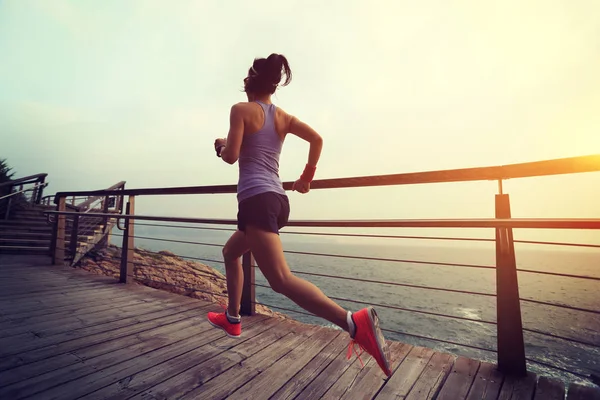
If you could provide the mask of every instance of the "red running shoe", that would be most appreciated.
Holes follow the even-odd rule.
[[[226,333],[228,337],[235,338],[239,338],[241,335],[241,321],[238,323],[233,323],[229,322],[225,312],[221,313],[209,312],[208,315],[208,319],[209,323],[215,327],[222,329]]]
[[[352,318],[354,322],[356,329],[355,335],[349,344],[347,358],[350,359],[353,349],[362,364],[364,366],[360,356],[364,350],[374,358],[387,377],[390,377],[392,374],[389,363],[389,351],[384,337],[379,327],[379,319],[374,309],[370,306],[352,314]],[[359,354],[355,348],[357,344],[361,350]]]

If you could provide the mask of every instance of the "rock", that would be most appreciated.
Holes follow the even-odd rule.
[[[225,276],[218,271],[202,263],[182,259],[171,252],[164,250],[156,253],[141,249],[135,247],[134,254],[134,276],[138,284],[142,284],[153,288],[187,296],[215,303],[227,302],[227,290]],[[76,267],[97,274],[112,276],[118,278],[120,273],[120,258],[121,250],[112,244],[107,248],[84,256]],[[256,309],[258,313],[284,318],[289,318],[285,315],[274,311],[262,305],[257,305]]]

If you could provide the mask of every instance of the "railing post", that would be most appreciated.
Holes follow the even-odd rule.
[[[120,283],[131,283],[134,275],[134,266],[133,262],[134,256],[134,220],[127,218],[124,223],[125,225],[123,235],[122,249],[120,271]],[[128,202],[126,206],[126,215],[134,215],[135,205],[135,196],[129,196]]]
[[[109,207],[109,196],[105,196],[105,197],[102,202],[102,213],[108,213]],[[109,220],[108,217],[103,217],[103,223],[104,227],[103,228],[103,232],[107,232],[106,231],[108,228],[108,224]]]
[[[39,189],[38,184],[34,182],[34,186],[32,191],[31,192],[31,197],[29,200],[29,202],[33,205],[35,205],[35,202],[37,198],[37,192]]]
[[[66,216],[63,214],[56,215],[56,220],[54,226],[52,242],[53,244],[53,265],[63,265],[65,256],[65,234]],[[66,210],[66,197],[60,197],[58,201],[57,211],[62,212]]]
[[[108,226],[109,222],[109,217],[102,217],[103,229],[103,237],[97,244],[97,248],[106,248],[110,245],[111,233]],[[108,213],[109,207],[109,196],[104,196],[106,197],[102,200],[101,207],[104,214]]]
[[[8,220],[10,213],[10,211],[12,203],[12,197],[9,197],[7,201],[7,205],[4,217],[5,220]]]
[[[251,252],[249,251],[243,255],[242,263],[244,279],[240,312],[240,314],[250,316],[255,314],[256,307],[255,300],[256,302],[255,293],[255,265],[254,258]]]
[[[40,204],[43,197],[43,193],[45,185],[45,176],[44,176],[40,179],[39,184],[40,185],[37,189],[36,193],[35,204]]]
[[[73,261],[75,260],[77,252],[78,246],[79,227],[80,217],[77,213],[73,217],[73,222],[70,239],[70,249],[72,260]]]
[[[520,376],[527,374],[525,355],[517,273],[512,228],[496,228],[496,272],[497,294],[497,333],[498,369],[503,373]],[[495,203],[495,216],[499,219],[511,218],[509,194],[496,194]]]

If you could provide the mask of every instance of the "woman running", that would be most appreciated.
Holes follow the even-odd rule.
[[[242,328],[239,314],[243,284],[243,272],[240,258],[246,251],[251,251],[260,269],[274,291],[286,296],[304,309],[335,324],[350,333],[349,358],[355,344],[375,358],[380,367],[387,376],[391,375],[385,340],[380,330],[378,315],[371,306],[353,313],[344,309],[330,299],[315,285],[292,274],[286,262],[278,231],[287,224],[290,211],[289,201],[279,177],[279,157],[285,137],[289,132],[309,142],[310,146],[307,163],[301,176],[294,184],[292,190],[308,194],[322,148],[322,137],[305,123],[272,104],[271,96],[276,90],[285,74],[284,86],[290,83],[292,76],[288,61],[283,55],[272,54],[267,58],[255,59],[244,81],[244,90],[249,101],[235,104],[231,107],[229,137],[215,140],[214,144],[217,155],[230,165],[239,160],[239,179],[237,187],[238,211],[237,217],[238,229],[227,242],[223,248],[228,294],[228,307],[224,313],[208,313],[208,320],[213,326],[223,329],[229,337],[240,337]]]

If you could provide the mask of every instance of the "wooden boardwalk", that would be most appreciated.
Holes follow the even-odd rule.
[[[364,354],[365,368],[355,359],[346,360],[347,335],[339,331],[260,315],[244,319],[243,338],[230,339],[205,321],[206,312],[221,309],[216,305],[136,285],[120,285],[113,279],[66,267],[50,267],[47,257],[0,256],[0,399],[194,399],[435,399],[564,399],[565,388],[561,383],[530,374],[526,379],[505,378],[495,370],[493,365],[396,342],[391,343],[394,374],[387,382],[373,359]],[[571,385],[568,399],[598,399],[597,390]]]

